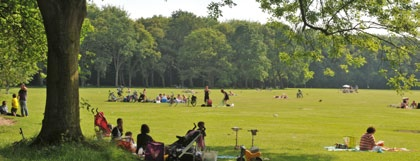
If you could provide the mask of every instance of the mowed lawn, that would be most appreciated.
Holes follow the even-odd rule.
[[[234,150],[235,140],[235,134],[231,127],[239,127],[243,129],[239,133],[239,144],[251,147],[252,136],[248,129],[258,129],[258,133],[254,138],[254,144],[260,148],[264,159],[274,161],[331,160],[368,160],[395,161],[418,160],[420,156],[420,126],[420,110],[410,110],[387,107],[391,104],[399,104],[402,97],[392,90],[374,90],[360,89],[359,93],[343,94],[337,89],[302,89],[305,97],[301,99],[296,98],[297,89],[274,90],[236,89],[225,89],[237,95],[231,97],[230,103],[234,103],[234,107],[199,107],[203,102],[204,89],[194,89],[198,98],[198,107],[188,107],[182,103],[172,107],[166,104],[107,102],[108,90],[116,92],[116,88],[80,88],[80,97],[88,100],[91,105],[104,113],[108,121],[115,126],[117,118],[122,118],[124,122],[124,131],[132,131],[135,137],[139,132],[141,124],[148,124],[151,129],[150,135],[157,141],[170,144],[176,141],[176,135],[184,135],[197,121],[205,121],[207,130],[206,145],[211,150],[218,151],[218,155],[231,156],[238,156],[240,151]],[[16,124],[9,126],[0,126],[0,149],[22,139],[18,128],[22,128],[26,138],[35,137],[40,130],[45,104],[45,88],[29,88],[28,97],[29,118],[14,118]],[[337,143],[343,143],[343,136],[355,136],[357,144],[368,126],[374,126],[377,130],[375,136],[377,140],[384,140],[387,147],[408,148],[410,152],[387,152],[383,153],[365,152],[330,152],[325,150],[324,146],[331,146]],[[81,124],[83,133],[87,139],[94,139],[93,113],[81,107]],[[180,89],[147,89],[147,98],[154,99],[159,93],[191,95]],[[211,89],[210,97],[216,106],[224,98],[219,89]],[[410,102],[416,99],[420,101],[420,92],[412,91],[403,95],[411,98]],[[0,99],[8,101],[9,111],[11,107],[11,94],[6,95],[2,89]],[[290,97],[285,100],[272,97],[284,93]],[[17,93],[18,89],[14,88],[9,93]],[[143,88],[133,88],[132,91],[136,90],[142,92]]]

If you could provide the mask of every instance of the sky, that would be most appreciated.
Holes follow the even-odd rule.
[[[198,16],[208,16],[207,8],[208,4],[212,1],[218,2],[222,0],[154,0],[93,0],[93,2],[99,6],[110,5],[120,7],[128,12],[130,18],[134,19],[143,18],[147,18],[151,17],[155,15],[161,15],[166,17],[170,17],[173,12],[179,10],[191,12]],[[223,16],[217,20],[222,21],[230,20],[234,19],[239,20],[256,21],[262,23],[267,23],[269,16],[270,18],[269,14],[263,12],[259,7],[259,3],[254,0],[236,0],[237,6],[230,8],[228,6],[222,7]]]

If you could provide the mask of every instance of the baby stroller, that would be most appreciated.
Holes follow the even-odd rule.
[[[145,148],[144,159],[147,161],[164,161],[164,144],[159,142],[150,142],[149,144],[148,142],[146,149]]]
[[[107,121],[105,117],[103,112],[97,112],[97,113],[94,118],[94,125],[95,129],[98,139],[102,139],[105,135],[105,137],[109,137],[111,133],[111,130],[110,126]]]
[[[166,161],[200,161],[202,160],[200,155],[200,152],[197,152],[196,148],[194,145],[195,142],[200,142],[200,140],[203,141],[201,131],[197,130],[189,130],[187,134],[184,136],[177,136],[178,140],[176,141],[168,147],[168,157]]]

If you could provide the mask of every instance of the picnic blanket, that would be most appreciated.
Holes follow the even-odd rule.
[[[336,146],[327,146],[323,148],[326,149],[328,151],[361,151],[357,148],[353,148],[347,149],[336,148]]]
[[[347,149],[343,149],[337,148],[334,146],[327,146],[323,148],[327,150],[328,151],[351,151],[355,152],[360,151],[359,147]],[[389,152],[393,152],[406,151],[411,151],[406,148],[394,148],[396,147],[392,148],[383,147],[382,146],[381,151],[373,151],[373,150],[370,152],[381,152],[385,151]]]

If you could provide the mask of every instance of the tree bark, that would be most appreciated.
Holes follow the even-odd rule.
[[[152,70],[151,75],[151,86],[149,87],[154,87],[155,86],[154,81],[155,83],[154,78],[154,72]]]
[[[84,138],[80,126],[79,92],[78,57],[80,42],[80,33],[82,24],[86,14],[86,0],[37,0],[42,15],[48,43],[47,90],[46,106],[41,131],[33,143],[36,144],[58,144],[63,142],[82,141]]]
[[[97,84],[96,82],[98,88],[99,86],[100,88],[100,76],[101,78],[100,74],[101,74],[98,70],[97,75]]]
[[[132,85],[132,76],[131,71],[128,71],[128,85],[131,89]]]
[[[194,86],[193,82],[193,78],[191,76],[189,79],[189,84],[192,89]],[[184,88],[184,86],[181,87]]]
[[[160,75],[162,82],[162,87],[165,88],[165,76],[164,75]]]

